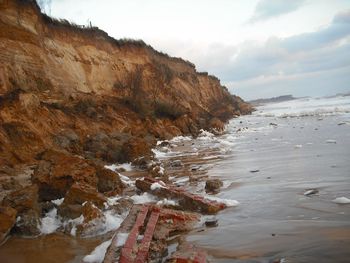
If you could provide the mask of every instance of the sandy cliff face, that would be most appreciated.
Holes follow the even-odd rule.
[[[181,59],[173,58],[158,52],[140,41],[118,41],[111,38],[104,32],[94,28],[80,28],[55,21],[41,14],[35,1],[25,0],[0,0],[0,123],[0,165],[8,167],[22,163],[36,163],[38,154],[48,148],[62,150],[89,158],[97,158],[112,162],[124,160],[127,155],[122,149],[128,148],[124,144],[136,137],[150,144],[157,138],[164,138],[187,133],[196,133],[200,128],[221,127],[222,123],[235,115],[250,112],[250,107],[237,97],[232,97],[216,78],[196,71],[194,65]]]

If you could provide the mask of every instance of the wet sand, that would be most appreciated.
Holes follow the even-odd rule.
[[[105,240],[101,238],[78,239],[62,233],[53,233],[55,234],[45,235],[35,238],[10,237],[10,238],[5,244],[0,247],[0,263],[36,263],[43,262],[58,263],[67,262],[71,263],[76,262],[82,262],[83,257],[88,254],[97,246]]]
[[[213,262],[271,262],[282,258],[289,262],[348,262],[350,257],[350,206],[337,204],[331,201],[338,197],[350,197],[350,125],[338,125],[346,116],[332,116],[321,119],[316,117],[298,118],[259,118],[255,116],[247,116],[231,122],[231,131],[244,127],[249,127],[244,131],[237,133],[237,140],[232,152],[219,161],[207,172],[211,176],[215,175],[233,184],[222,191],[218,196],[239,200],[239,207],[227,209],[218,214],[219,227],[196,233],[195,231],[186,239],[209,251]],[[311,188],[318,189],[319,193],[309,196],[304,196],[305,191]],[[271,122],[278,125],[270,125]]]

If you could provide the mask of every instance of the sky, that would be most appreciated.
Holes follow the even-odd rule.
[[[350,92],[350,0],[147,0],[41,0],[41,5],[47,13],[54,17],[67,19],[78,24],[91,24],[105,31],[114,38],[126,38],[141,39],[155,48],[172,56],[181,57],[194,63],[198,71],[204,71],[217,76],[230,92],[248,100],[290,94],[298,97],[305,96],[326,96],[338,93]]]

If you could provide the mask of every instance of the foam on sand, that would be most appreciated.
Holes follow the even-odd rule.
[[[101,263],[103,260],[105,256],[106,252],[108,248],[111,243],[112,239],[107,241],[106,241],[101,244],[94,249],[91,253],[83,258],[83,262],[92,263]]]
[[[157,201],[155,196],[152,195],[146,192],[141,195],[134,195],[130,197],[133,200],[134,204],[141,204],[155,202]]]
[[[46,213],[45,217],[42,218],[41,223],[40,230],[41,234],[49,234],[55,232],[62,224],[61,220],[58,218],[57,214],[57,210],[58,209],[54,208],[47,213]]]

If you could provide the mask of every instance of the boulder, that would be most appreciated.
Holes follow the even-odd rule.
[[[76,184],[75,182],[67,193],[64,200],[63,204],[82,204],[86,201],[89,201],[101,208],[104,207],[104,203],[106,202],[106,197],[102,194],[100,193],[96,190],[97,189],[86,183],[82,183],[76,182]]]
[[[144,139],[139,137],[132,137],[122,145],[122,158],[124,162],[129,162],[134,160],[139,157],[143,156],[146,157],[154,155],[152,153],[150,144]]]
[[[12,228],[15,224],[16,223],[16,219],[17,211],[14,209],[10,207],[6,207],[0,206],[0,244],[4,241],[6,237],[9,233]]]
[[[208,192],[218,192],[223,185],[223,182],[221,180],[217,179],[211,179],[206,181],[205,190]]]
[[[11,193],[4,198],[2,203],[3,205],[11,207],[17,210],[18,214],[20,214],[29,210],[34,210],[39,211],[38,198],[38,187],[35,185],[31,185],[15,191]]]
[[[121,156],[122,142],[118,139],[119,137],[114,138],[109,136],[105,133],[103,132],[99,132],[98,134],[92,135],[88,137],[84,144],[84,150],[90,153],[94,158],[98,158],[103,159],[109,162],[119,162],[121,158]]]
[[[105,217],[100,209],[95,206],[92,202],[89,201],[84,203],[82,207],[82,214],[84,218],[82,224],[78,225],[77,228],[77,235],[84,237],[90,236],[95,234],[99,231],[104,227],[103,224],[105,221]]]
[[[215,130],[216,131],[222,131],[224,130],[224,126],[225,126],[223,122],[217,118],[212,118],[209,122],[209,124],[210,128]]]
[[[98,181],[97,184],[98,191],[104,193],[108,192],[112,192],[114,195],[121,194],[124,187],[125,187],[121,180],[120,179],[118,174],[112,171],[101,166],[97,167],[96,168],[96,173]]]
[[[17,220],[16,225],[14,229],[17,233],[24,235],[30,236],[34,235],[38,235],[40,232],[38,228],[40,225],[40,211],[38,201],[38,188],[35,184],[21,189],[14,191],[4,198],[2,205],[10,207],[17,211]]]
[[[79,136],[72,130],[68,129],[62,131],[57,135],[54,138],[54,142],[60,147],[66,149],[72,150],[76,152],[81,150],[80,147],[79,140]]]
[[[41,160],[36,168],[32,177],[33,183],[37,184],[39,188],[39,196],[41,201],[47,201],[64,197],[68,190],[74,182],[81,182],[89,184],[96,188],[97,184],[96,168],[85,160],[76,156],[70,155],[68,153],[50,150],[49,150],[38,156]]]

